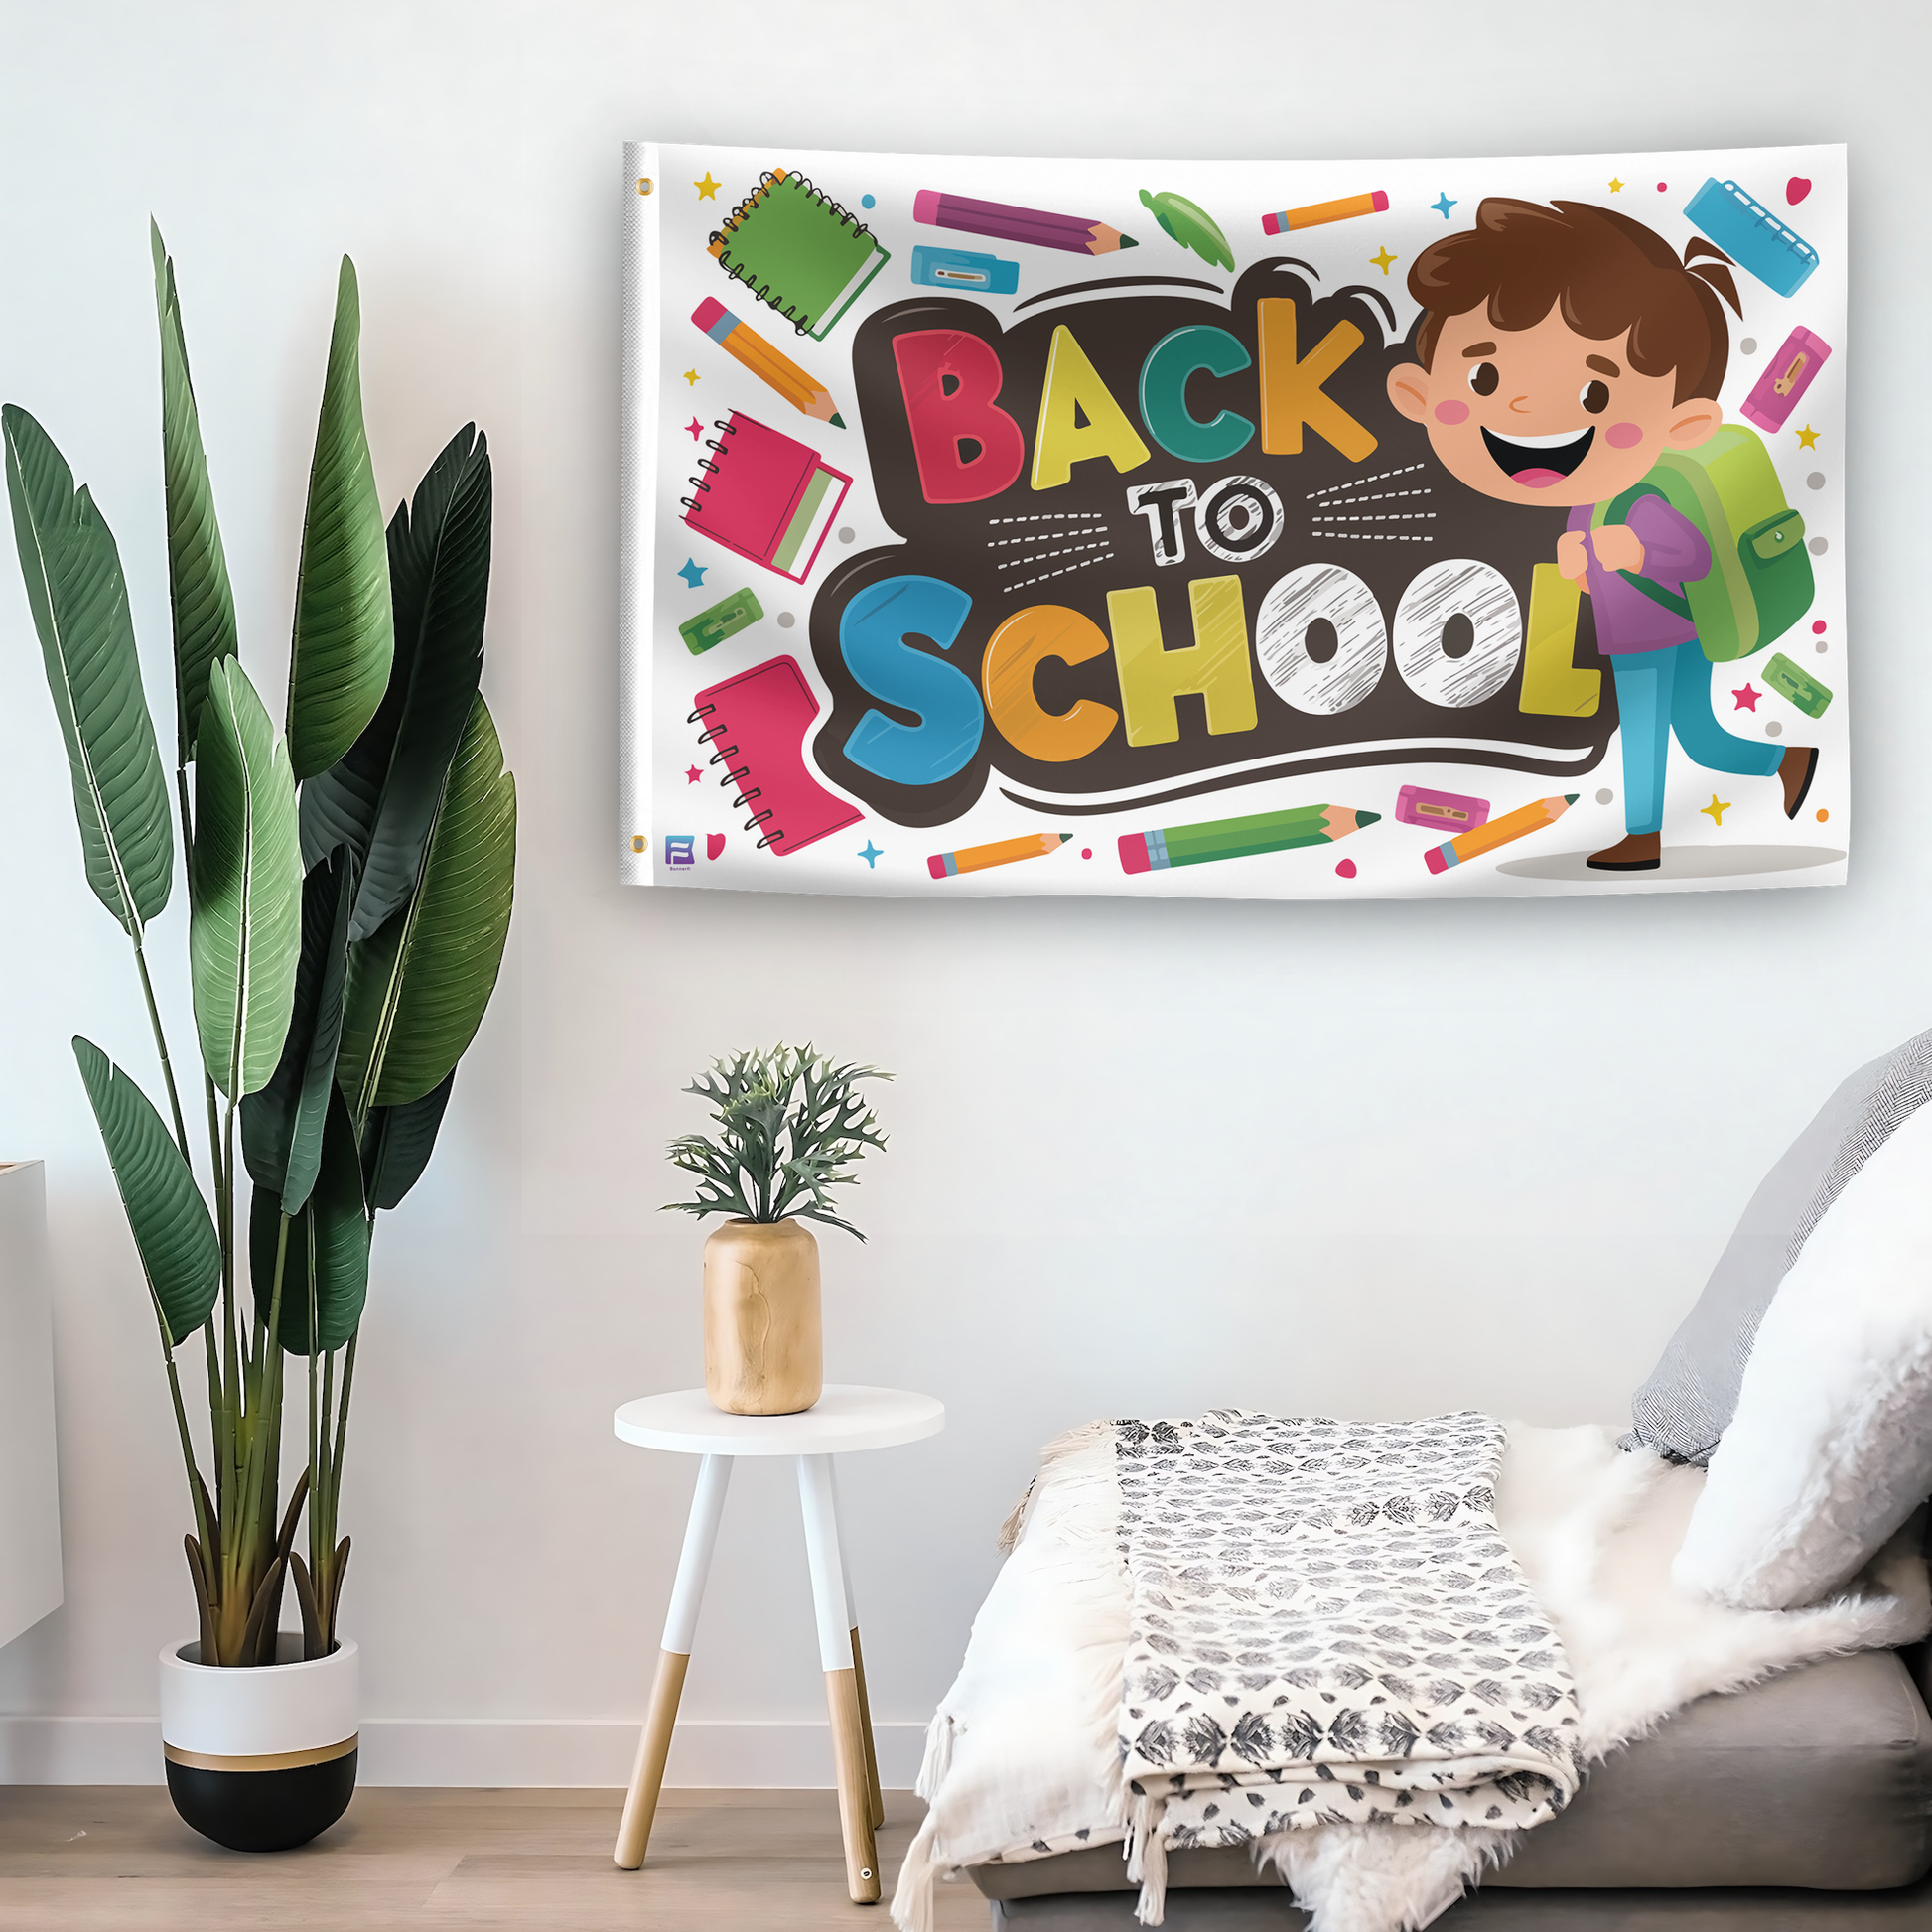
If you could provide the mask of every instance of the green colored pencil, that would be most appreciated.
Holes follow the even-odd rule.
[[[1332,842],[1380,819],[1379,813],[1329,805],[1312,805],[1289,810],[1123,835],[1118,843],[1123,870],[1131,874]]]

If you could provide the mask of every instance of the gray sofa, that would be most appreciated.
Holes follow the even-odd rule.
[[[1802,1932],[1932,1927],[1932,1736],[1925,1647],[1907,1653],[1867,1652],[1791,1671],[1738,1694],[1706,1697],[1595,1770],[1564,1816],[1526,1835],[1518,1856],[1435,1923],[1445,1932]],[[970,1871],[1002,1932],[1140,1932],[1118,1845]],[[1181,1852],[1171,1856],[1166,1932],[1302,1932],[1309,1922],[1273,1878],[1258,1877],[1246,1849]]]

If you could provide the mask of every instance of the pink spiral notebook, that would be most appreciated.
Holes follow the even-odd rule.
[[[735,802],[753,814],[746,828],[759,830],[759,843],[781,857],[860,820],[861,811],[817,782],[804,763],[804,741],[820,707],[795,659],[782,655],[697,693],[691,722],[704,721],[701,737],[711,743],[726,765],[726,780],[739,786]]]
[[[699,475],[691,479],[694,495],[683,499],[687,527],[795,582],[804,583],[851,483],[851,478],[823,463],[807,445],[734,410],[704,447],[714,454],[700,460]]]

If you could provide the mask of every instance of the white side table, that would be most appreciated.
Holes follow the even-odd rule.
[[[739,1456],[789,1456],[795,1461],[831,1725],[849,1892],[854,1902],[871,1903],[882,1897],[874,1833],[884,1817],[856,1614],[839,1537],[833,1457],[838,1453],[906,1444],[938,1434],[944,1423],[944,1405],[929,1396],[881,1388],[829,1384],[812,1410],[790,1415],[752,1418],[721,1413],[700,1388],[626,1402],[614,1413],[615,1434],[626,1443],[703,1457],[681,1552],[650,1700],[614,1853],[617,1865],[632,1870],[644,1862],[701,1601],[734,1461]]]

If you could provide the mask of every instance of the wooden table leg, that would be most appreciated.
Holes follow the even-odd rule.
[[[634,1870],[643,1863],[659,1796],[702,1595],[721,1520],[732,1467],[730,1456],[704,1456],[688,1520],[647,1713],[613,1855],[619,1867]]]
[[[883,1827],[886,1821],[869,1697],[854,1595],[841,1526],[840,1533],[841,1574],[845,1591],[847,1616],[851,1621],[850,1636],[866,1764],[871,1817],[875,1832]],[[839,1509],[836,1470],[833,1466],[831,1476],[831,1489],[835,1518]]]
[[[886,1820],[859,1629],[855,1621],[850,1631],[858,1712],[868,1790],[870,1818],[875,1832],[884,1826]]]
[[[867,1768],[866,1727],[862,1719],[829,1454],[797,1457],[798,1480],[821,1655],[825,1676],[850,1898],[859,1903],[877,1903],[882,1894]]]

